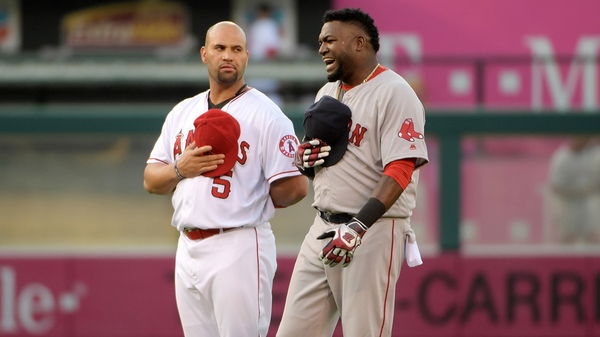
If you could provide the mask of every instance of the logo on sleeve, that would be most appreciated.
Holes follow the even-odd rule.
[[[414,142],[416,137],[416,139],[422,139],[424,138],[422,133],[416,132],[414,129],[414,124],[412,120],[412,118],[408,118],[406,119],[405,119],[400,130],[398,134],[398,136],[410,142]]]
[[[291,135],[286,135],[280,140],[279,144],[279,148],[281,152],[282,153],[286,156],[292,158],[294,157],[298,144],[298,142],[295,136]]]

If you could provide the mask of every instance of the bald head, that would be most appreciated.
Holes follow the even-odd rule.
[[[222,21],[215,24],[208,29],[206,33],[205,40],[205,46],[208,46],[215,36],[220,36],[224,34],[231,36],[235,36],[240,39],[243,43],[244,48],[246,48],[246,35],[244,31],[240,26],[235,23],[231,21]]]
[[[224,21],[211,26],[207,31],[205,44],[201,49],[201,54],[202,60],[207,66],[211,88],[214,91],[219,85],[225,88],[238,87],[244,82],[244,73],[248,62],[249,54],[247,50],[246,36],[243,30],[236,23],[229,21]]]

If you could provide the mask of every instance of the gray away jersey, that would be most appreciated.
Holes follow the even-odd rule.
[[[315,198],[313,206],[321,210],[339,213],[356,214],[366,202],[384,171],[385,165],[396,160],[408,158],[416,158],[416,169],[429,162],[424,136],[425,119],[423,106],[409,84],[399,75],[388,69],[366,82],[352,88],[344,93],[341,101],[351,108],[352,114],[352,123],[350,128],[348,149],[341,160],[333,166],[319,168],[314,179]],[[419,170],[414,170],[410,184],[383,217],[410,217],[416,204],[416,188],[419,176]],[[340,81],[325,84],[318,92],[315,101],[326,95],[337,98]]]

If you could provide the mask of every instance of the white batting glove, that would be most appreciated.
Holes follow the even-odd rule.
[[[343,261],[343,267],[347,267],[352,260],[355,251],[358,246],[360,246],[362,239],[368,228],[359,220],[354,218],[346,224],[342,224],[338,229],[323,233],[323,234],[316,238],[321,239],[332,237],[332,240],[327,243],[320,254],[320,258],[323,262],[323,263],[332,267]]]
[[[324,141],[315,138],[309,141],[305,142],[298,146],[295,157],[295,164],[297,167],[302,169],[311,168],[322,165],[324,163],[324,159],[328,156],[331,149]]]

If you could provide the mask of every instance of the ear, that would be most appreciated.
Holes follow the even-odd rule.
[[[202,62],[206,64],[207,63],[206,60],[206,50],[205,46],[202,46],[200,50],[200,54],[202,61]]]
[[[366,48],[368,43],[366,38],[364,35],[360,35],[356,37],[355,42],[356,40],[355,45],[356,51],[360,51]]]

